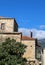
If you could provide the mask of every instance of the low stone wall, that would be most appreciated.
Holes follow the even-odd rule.
[[[21,33],[0,33],[0,42],[4,41],[6,38],[15,39],[17,41],[15,42],[20,42],[21,40]]]

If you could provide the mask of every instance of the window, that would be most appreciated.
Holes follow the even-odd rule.
[[[33,45],[29,46],[32,47],[32,46]]]
[[[1,29],[4,30],[5,28],[5,23],[1,23]]]
[[[41,65],[40,63],[39,65]]]

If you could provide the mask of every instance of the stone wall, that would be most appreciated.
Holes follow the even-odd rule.
[[[15,20],[11,18],[0,18],[0,33],[3,32],[12,32],[16,31],[17,32],[18,27]],[[4,23],[5,25],[5,29],[3,31],[1,28],[1,24]],[[14,23],[15,23],[15,24],[14,25]],[[15,26],[15,27],[14,28],[14,26]],[[17,28],[16,29],[16,27],[17,27]]]
[[[21,33],[3,33],[1,34],[0,35],[0,42],[6,41],[5,40],[6,38],[15,39],[17,43],[18,42],[21,42]]]
[[[27,45],[26,52],[25,52],[23,57],[26,57],[28,59],[33,59],[31,60],[35,59],[35,40],[23,40],[22,43],[26,45]]]
[[[42,65],[45,65],[45,48],[43,48],[42,59]]]

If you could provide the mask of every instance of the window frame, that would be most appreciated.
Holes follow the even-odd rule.
[[[5,23],[1,23],[1,30],[5,30]]]

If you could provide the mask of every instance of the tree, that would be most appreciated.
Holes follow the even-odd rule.
[[[0,43],[0,65],[25,65],[26,61],[27,62],[26,58],[24,58],[22,57],[25,51],[25,49],[27,46],[23,44],[20,43],[22,42],[16,42],[13,38],[12,40],[9,38],[8,37],[5,41],[5,42]]]

